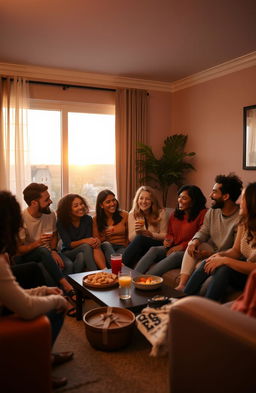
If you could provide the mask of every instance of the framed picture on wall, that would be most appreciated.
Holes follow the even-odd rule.
[[[248,106],[243,108],[243,169],[252,170],[256,170],[256,105],[251,105],[253,106]]]

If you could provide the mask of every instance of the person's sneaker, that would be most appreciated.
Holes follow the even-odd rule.
[[[66,385],[67,383],[67,378],[65,377],[60,377],[52,376],[51,379],[52,383],[52,387],[53,389],[57,389],[58,388]]]
[[[70,351],[71,352],[64,352],[52,353],[52,367],[54,367],[62,364],[66,362],[71,360],[72,359],[74,354]]]

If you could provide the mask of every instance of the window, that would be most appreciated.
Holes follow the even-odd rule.
[[[47,184],[53,201],[53,208],[56,209],[58,202],[62,195],[69,193],[76,193],[82,195],[87,200],[91,211],[95,209],[96,197],[100,190],[109,188],[116,194],[115,147],[115,118],[113,105],[65,103],[32,100],[31,106],[28,117],[28,133],[31,170],[31,181]]]

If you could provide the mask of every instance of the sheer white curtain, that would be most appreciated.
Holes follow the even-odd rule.
[[[28,125],[27,121],[28,107],[28,84],[24,78],[16,77],[10,78],[0,78],[0,85],[1,122],[0,127],[0,188],[11,191],[17,198],[22,205],[24,205],[22,192],[25,187],[31,180],[29,160],[28,137]]]

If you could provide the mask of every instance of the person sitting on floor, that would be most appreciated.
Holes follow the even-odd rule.
[[[92,235],[92,217],[88,214],[89,210],[88,204],[84,198],[77,194],[68,194],[59,201],[57,209],[57,229],[62,240],[62,253],[73,261],[73,273],[100,269],[104,269],[106,267],[105,258],[100,246],[100,241],[98,237]]]
[[[116,252],[122,254],[123,254],[128,244],[128,212],[119,209],[119,204],[113,192],[107,189],[103,190],[98,194],[96,204],[96,214],[93,219],[93,235],[99,237],[102,243],[101,247],[105,255],[108,264],[110,267],[110,255]]]
[[[185,250],[189,241],[200,228],[207,210],[205,207],[206,199],[201,190],[196,185],[185,185],[178,190],[178,205],[175,211],[170,216],[167,235],[162,246],[151,247],[147,252],[140,260],[134,269],[141,273],[151,274],[160,276],[171,269],[175,269],[180,267]]]
[[[184,290],[187,295],[192,295],[198,293],[204,281],[210,276],[213,276],[206,292],[205,297],[218,301],[221,301],[226,290],[229,285],[233,286],[239,289],[243,288],[246,282],[249,273],[256,268],[256,182],[250,184],[243,190],[241,200],[239,213],[241,217],[235,241],[233,247],[228,250],[216,253],[208,258],[200,264],[199,268],[195,270],[188,282]],[[240,259],[245,258],[245,260]]]
[[[128,223],[129,239],[130,243],[123,254],[123,260],[124,264],[132,268],[148,250],[151,246],[162,246],[167,232],[167,217],[166,210],[161,208],[155,192],[150,186],[141,186],[137,191],[133,202],[133,206],[128,217]]]
[[[16,280],[10,268],[10,258],[16,254],[18,244],[18,235],[20,228],[23,224],[20,207],[14,196],[9,191],[0,191],[0,315],[7,315],[13,312],[23,319],[33,319],[40,315],[45,314],[50,320],[52,332],[52,346],[56,339],[63,323],[64,315],[68,308],[68,303],[62,294],[62,290],[56,287],[51,287],[43,286],[31,289],[23,289]],[[52,354],[52,366],[58,365],[72,359],[74,353],[70,352]],[[19,265],[18,269],[20,273],[20,277],[26,275],[27,268],[38,277],[38,266],[33,263],[27,263],[29,264]],[[64,377],[52,377],[52,385],[55,388],[65,385],[68,380]],[[21,269],[24,271],[21,275]]]

